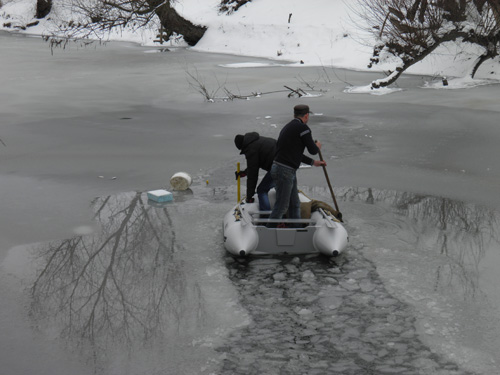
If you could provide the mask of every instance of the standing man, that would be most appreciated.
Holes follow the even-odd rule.
[[[309,107],[303,104],[294,106],[294,119],[287,124],[281,131],[277,143],[277,152],[270,172],[276,187],[276,202],[269,219],[281,219],[288,210],[288,218],[293,219],[300,219],[300,203],[297,186],[296,170],[299,168],[301,162],[318,167],[321,166],[326,166],[326,162],[313,159],[303,154],[306,148],[311,155],[317,155],[321,147],[320,141],[314,142],[312,135],[311,130],[307,124],[309,119],[310,113]],[[276,227],[276,223],[270,223],[268,227]]]
[[[241,150],[240,154],[245,154],[247,165],[246,171],[240,172],[240,177],[248,176],[246,200],[249,203],[255,202],[253,196],[256,189],[259,173],[259,169],[263,169],[267,172],[260,183],[257,188],[257,193],[259,201],[259,208],[262,212],[271,210],[268,195],[269,190],[274,187],[273,180],[269,172],[271,168],[276,152],[276,140],[271,138],[261,136],[256,132],[250,132],[243,135],[236,135],[234,141],[237,148]]]

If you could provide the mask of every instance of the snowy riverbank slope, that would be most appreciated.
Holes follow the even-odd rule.
[[[308,66],[314,65],[366,71],[374,42],[370,35],[363,32],[360,26],[364,22],[357,18],[350,5],[342,0],[315,0],[314,7],[306,2],[294,0],[254,0],[229,16],[218,13],[219,0],[180,0],[175,4],[178,12],[191,21],[208,27],[206,34],[194,49],[200,51],[262,57]],[[464,77],[468,75],[475,60],[472,47],[467,45],[451,43],[439,49],[431,56],[411,68],[408,72],[433,76]],[[0,10],[0,29],[13,31],[34,21],[36,0],[2,0],[3,6]],[[64,3],[69,0],[55,0],[52,12],[35,26],[18,32],[39,35],[45,35],[54,31],[60,19],[69,19]],[[157,20],[152,22],[150,29],[132,30],[118,30],[113,35],[109,35],[110,40],[134,41],[146,45],[160,45],[154,42],[159,26]],[[477,79],[487,79],[500,80],[500,62],[498,59],[484,64],[476,76]],[[390,69],[390,65],[373,67],[377,70]],[[461,87],[465,86],[461,80]]]

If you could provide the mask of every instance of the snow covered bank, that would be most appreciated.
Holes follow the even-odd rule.
[[[352,10],[353,3],[347,5],[343,0],[316,0],[313,8],[308,2],[284,0],[255,0],[241,7],[238,11],[228,15],[218,13],[219,0],[180,0],[176,4],[177,11],[184,17],[195,23],[207,26],[208,30],[202,39],[193,49],[197,51],[260,57],[291,63],[295,66],[319,66],[341,68],[356,70],[367,70],[374,43],[373,38],[361,29],[362,22]],[[23,33],[43,35],[53,32],[61,19],[68,18],[68,11],[64,4],[67,0],[55,0],[51,14],[34,26],[22,30],[18,29],[37,20],[34,19],[36,0],[5,0],[0,11],[0,30],[18,30]],[[450,43],[439,49],[429,57],[409,69],[407,73],[427,75],[437,77],[464,77],[468,75],[475,60],[474,48],[469,45]],[[109,40],[131,41],[146,45],[160,45],[154,41],[159,28],[159,22],[154,19],[148,29],[134,30],[118,30],[109,36]],[[494,83],[500,79],[500,63],[498,59],[484,64],[475,77],[480,81],[470,80],[462,86],[455,80],[453,88],[467,88],[477,84]],[[381,72],[395,67],[388,64],[373,67],[372,70]],[[177,39],[166,44],[186,45]],[[443,87],[434,84],[433,88]]]

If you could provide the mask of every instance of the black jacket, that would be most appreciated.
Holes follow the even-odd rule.
[[[281,130],[277,143],[277,152],[275,160],[277,162],[295,169],[299,168],[301,162],[312,165],[314,161],[313,159],[303,154],[306,147],[310,154],[314,155],[318,154],[319,149],[314,142],[310,128],[299,119],[296,118],[291,121]]]
[[[261,136],[256,132],[245,133],[240,154],[244,154],[247,162],[247,167],[246,171],[248,180],[247,181],[247,197],[249,198],[253,196],[255,192],[257,184],[259,172],[259,169],[263,169],[269,171],[272,165],[276,152],[276,140],[268,137]]]

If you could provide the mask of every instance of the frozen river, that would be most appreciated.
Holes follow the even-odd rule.
[[[0,140],[0,191],[0,373],[13,374],[500,374],[500,344],[499,239],[500,141],[498,85],[462,90],[421,89],[428,77],[407,76],[398,83],[405,90],[386,96],[344,94],[346,84],[365,85],[377,75],[324,68],[286,67],[230,68],[231,64],[266,61],[234,56],[202,54],[182,49],[161,51],[126,43],[51,51],[49,45],[37,38],[0,34]],[[315,137],[323,142],[323,152],[350,238],[349,250],[339,258],[301,257],[234,259],[225,253],[222,242],[222,217],[236,201],[235,164],[241,160],[233,143],[234,134],[255,131],[273,138],[290,118],[292,106],[305,101],[316,114],[310,122]],[[149,205],[144,191],[169,187],[169,178],[180,170],[194,177],[190,191],[174,193],[174,201],[164,206]],[[198,77],[212,91],[225,87],[237,94],[268,93],[252,99],[207,103],[188,81],[187,72]],[[300,170],[298,183],[308,195],[328,202],[331,198],[320,168]],[[282,86],[303,87],[306,81],[319,96],[302,99],[288,98]]]

